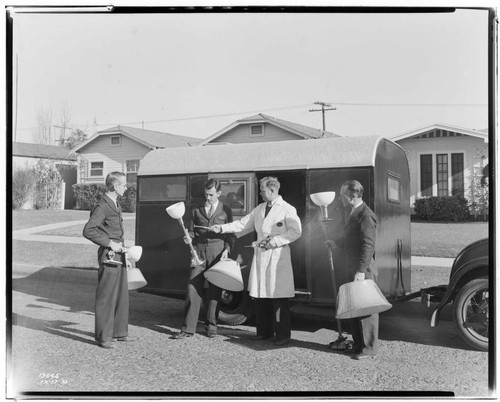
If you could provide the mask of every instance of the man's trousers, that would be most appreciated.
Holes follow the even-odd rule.
[[[275,332],[277,340],[286,339],[290,339],[291,335],[291,325],[289,307],[289,298],[254,298],[255,314],[257,334],[266,338],[272,337]]]
[[[205,281],[204,273],[205,271],[205,266],[196,266],[191,269],[187,290],[185,305],[185,320],[181,331],[192,334],[195,333],[202,301]],[[208,334],[217,334],[217,328],[218,306],[222,293],[222,289],[209,282],[208,285],[208,299],[206,305],[207,314],[205,323]],[[200,259],[206,260],[206,267],[210,268],[218,262],[223,250],[223,245],[217,244],[213,245],[209,244],[196,244],[196,250]]]
[[[129,298],[126,264],[124,260],[122,265],[116,266],[100,263],[98,274],[98,281],[95,300],[95,340],[99,342],[108,342],[117,337],[124,337],[128,336]]]

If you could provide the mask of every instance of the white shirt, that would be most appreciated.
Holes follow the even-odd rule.
[[[205,206],[205,211],[207,216],[210,217],[209,212],[210,214],[210,209],[212,208],[212,204],[210,204],[207,202]],[[218,199],[214,205],[213,203],[213,213],[216,210],[219,203]]]
[[[351,215],[354,213],[355,209],[362,205],[363,203],[363,201],[360,202],[360,203],[352,207],[351,211]]]

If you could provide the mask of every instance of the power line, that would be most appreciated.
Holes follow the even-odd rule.
[[[195,120],[213,118],[235,116],[245,114],[267,112],[282,110],[301,108],[305,107],[311,104],[310,102],[304,104],[282,107],[229,113],[222,114],[195,116],[191,117],[167,119],[161,120],[144,121],[111,123],[105,123],[93,124],[96,126],[125,125],[130,124],[148,124],[170,122]],[[385,107],[487,107],[489,104],[456,104],[408,103],[371,103],[349,102],[330,102],[329,105],[333,104],[337,106],[362,106]],[[38,127],[32,127],[30,128],[17,128],[18,131],[35,130]],[[70,127],[79,127],[88,125],[88,123],[84,124],[69,124]]]
[[[211,115],[198,116],[182,118],[167,119],[163,120],[145,121],[144,120],[133,122],[126,122],[114,123],[121,125],[134,124],[157,123],[183,121],[212,118],[234,116],[245,114],[267,112],[279,110],[302,108],[311,104],[309,102],[304,104],[282,107],[267,109],[262,109],[250,111],[236,112],[223,114]],[[101,123],[93,125],[97,126],[109,126],[114,124],[112,123]],[[79,127],[82,125],[75,124],[71,124],[67,126],[75,127]],[[35,129],[35,127],[31,128],[23,128],[19,130],[28,130]]]
[[[415,107],[485,107],[489,104],[450,104],[428,103],[360,103],[354,102],[350,103],[346,102],[332,102],[336,105],[351,106],[379,106],[400,107],[404,107],[408,106]]]

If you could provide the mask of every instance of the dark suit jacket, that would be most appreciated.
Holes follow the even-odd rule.
[[[205,201],[203,204],[192,210],[192,219],[190,227],[190,235],[194,238],[193,245],[195,246],[199,244],[220,245],[222,250],[224,248],[231,251],[236,239],[235,235],[231,233],[221,234],[216,233],[200,228],[194,228],[194,225],[204,226],[208,227],[214,225],[219,225],[232,222],[233,220],[231,209],[226,206],[219,201],[216,209],[211,217],[209,218],[205,210]]]
[[[124,235],[122,213],[120,206],[116,206],[115,202],[105,195],[103,195],[96,206],[93,209],[89,220],[85,226],[83,232],[83,236],[98,245],[104,247],[108,247],[111,240],[123,243],[124,239]]]
[[[347,219],[344,229],[343,238],[343,244],[347,260],[348,268],[351,273],[360,272],[371,274],[376,277],[377,273],[374,260],[375,254],[376,229],[377,219],[373,211],[363,202]]]

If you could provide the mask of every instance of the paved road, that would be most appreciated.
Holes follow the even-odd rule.
[[[51,235],[42,235],[36,233],[67,227],[79,225],[83,225],[88,221],[84,220],[75,221],[63,222],[45,225],[24,229],[13,231],[12,236],[14,240],[20,240],[44,242],[55,243],[82,244],[93,244],[92,242],[82,237],[59,236]],[[411,256],[411,265],[443,267],[451,267],[454,259],[450,258],[440,258],[416,256]],[[123,219],[135,219],[135,216],[124,216]],[[133,243],[133,239],[129,239],[132,243]]]
[[[429,326],[428,315],[419,303],[409,302],[398,305],[381,316],[380,351],[378,359],[362,362],[352,360],[346,355],[330,351],[323,346],[338,336],[331,319],[313,320],[294,315],[291,346],[276,349],[270,341],[259,342],[251,340],[254,330],[252,326],[221,326],[218,337],[212,340],[199,333],[187,341],[171,340],[170,336],[181,326],[183,319],[183,301],[132,291],[130,295],[130,333],[139,340],[129,344],[119,344],[116,350],[104,350],[97,347],[93,339],[94,314],[93,309],[96,275],[95,270],[16,266],[13,284],[12,371],[8,380],[10,396],[26,392],[137,392],[184,393],[193,392],[323,392],[329,395],[336,392],[381,391],[449,391],[458,396],[488,396],[487,381],[488,369],[487,354],[471,350],[458,338],[452,322],[444,319],[436,329]]]

